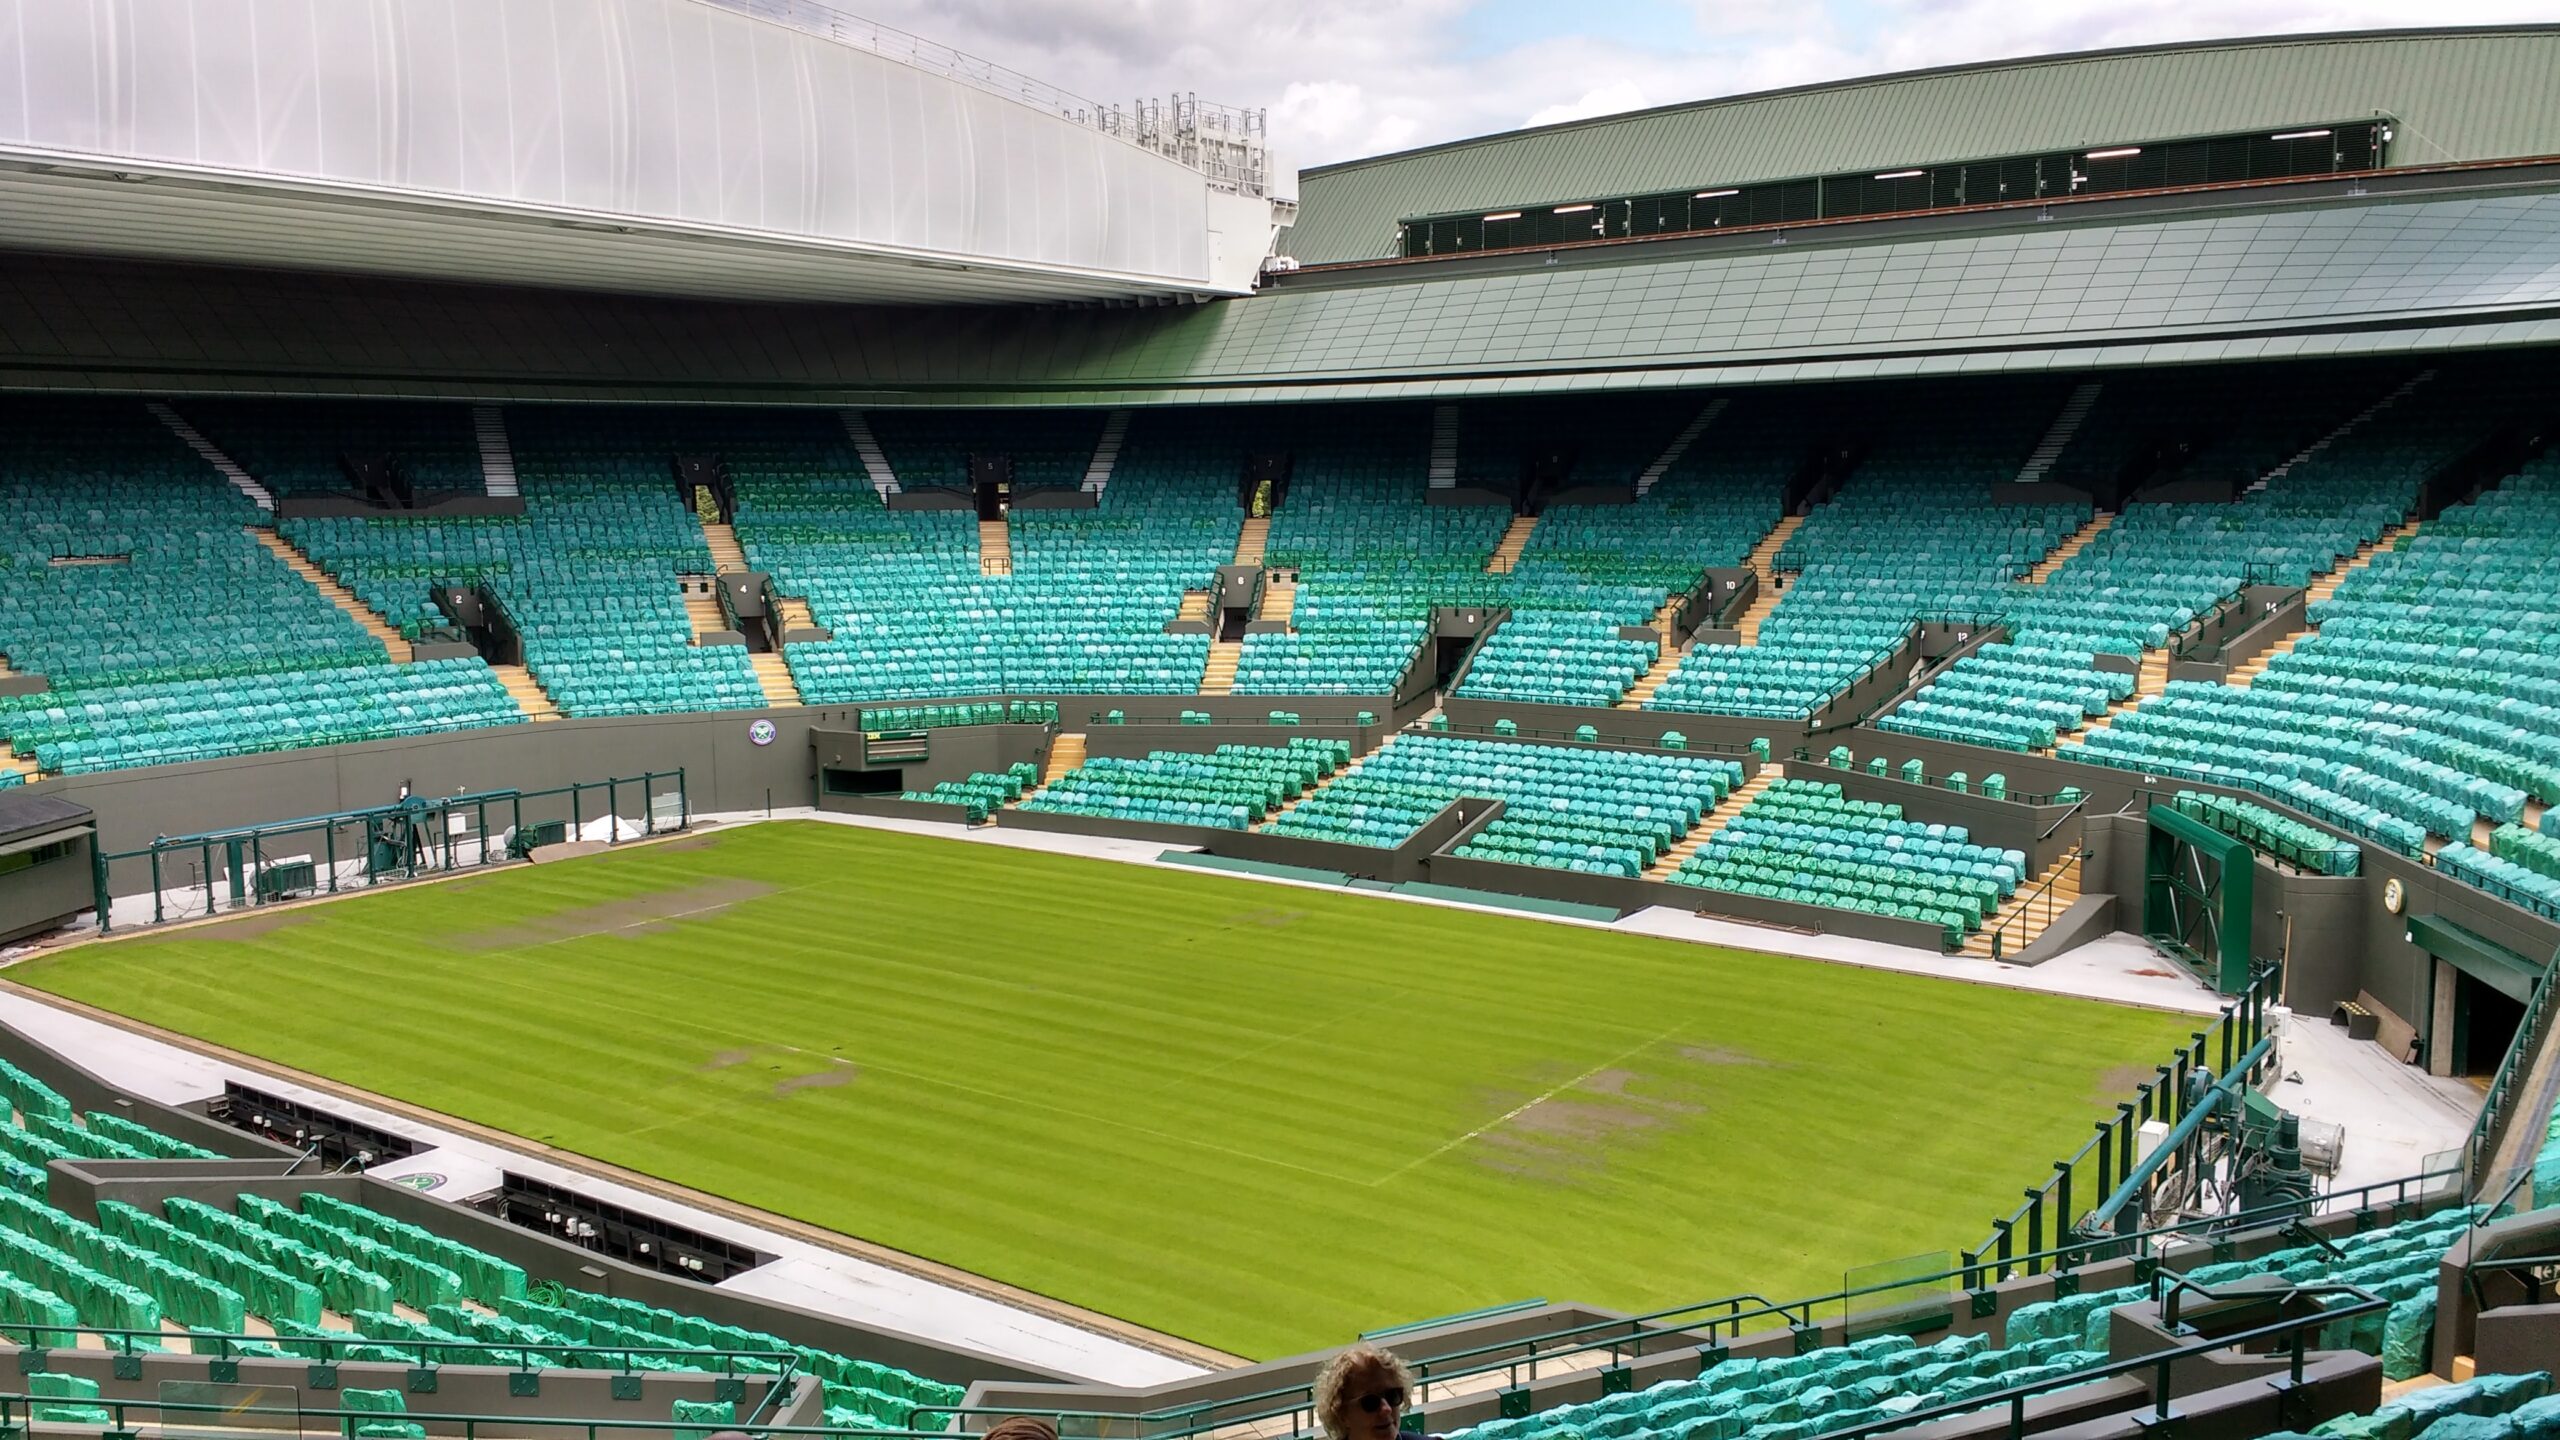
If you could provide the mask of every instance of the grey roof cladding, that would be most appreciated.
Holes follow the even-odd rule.
[[[1991,62],[1714,99],[1467,140],[1302,171],[1300,211],[1283,250],[1306,264],[1378,258],[1394,253],[1396,221],[1412,215],[1914,164],[2390,114],[2399,124],[2391,155],[2401,165],[2560,154],[2560,24],[2254,38]]]

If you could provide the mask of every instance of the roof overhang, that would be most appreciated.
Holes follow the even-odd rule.
[[[277,174],[209,170],[134,160],[0,146],[0,248],[688,298],[879,304],[1171,303],[1209,298],[1215,292],[1150,277],[860,244],[801,235],[331,183]]]

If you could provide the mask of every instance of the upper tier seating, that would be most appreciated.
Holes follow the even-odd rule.
[[[2250,584],[2301,586],[2405,518],[2427,477],[2488,433],[2498,419],[2503,395],[2457,385],[2447,394],[2425,387],[2381,409],[2318,452],[2226,502],[2133,503],[2041,585],[2018,584],[2005,600],[2015,653],[1992,647],[1963,659],[1880,723],[1883,729],[2020,750],[2045,748],[2107,709],[2095,692],[2124,699],[2128,677],[2095,668],[2096,652],[2131,657],[2156,648]],[[2212,448],[2210,465],[2287,458],[2338,425],[2344,396],[2369,403],[2386,394],[2402,377],[2372,372],[2355,387],[2269,386],[2266,404],[2230,421],[2231,444]],[[2016,663],[2023,652],[2033,653],[2034,665]]]
[[[327,1358],[417,1365],[419,1352],[397,1342],[434,1340],[462,1346],[431,1353],[435,1364],[622,1366],[622,1356],[566,1356],[558,1347],[584,1346],[792,1353],[825,1384],[827,1425],[852,1428],[903,1429],[913,1406],[957,1404],[964,1390],[905,1371],[639,1302],[529,1279],[519,1266],[424,1228],[323,1194],[304,1194],[295,1205],[244,1193],[226,1206],[173,1197],[151,1209],[105,1200],[93,1226],[46,1202],[42,1162],[71,1154],[125,1158],[211,1155],[127,1120],[101,1115],[74,1121],[67,1101],[35,1078],[0,1061],[0,1123],[0,1294],[0,1323],[49,1327],[48,1344],[72,1349],[79,1326],[141,1332],[120,1342],[142,1349],[166,1349],[176,1338],[158,1338],[166,1320],[227,1341],[189,1341],[199,1353]],[[714,1368],[712,1357],[633,1356],[636,1368],[676,1371]],[[244,1337],[245,1322],[254,1318],[275,1333],[273,1341]],[[772,1362],[741,1358],[740,1370],[770,1370]]]
[[[1024,810],[1244,830],[1261,821],[1275,808],[1320,783],[1348,763],[1350,750],[1346,742],[1299,737],[1280,747],[1225,744],[1208,753],[1154,751],[1142,758],[1096,757],[1059,777],[1018,807]]]
[[[1738,764],[1721,759],[1468,739],[1426,732],[1397,735],[1343,777],[1303,800],[1269,825],[1270,832],[1383,847],[1396,846],[1452,802],[1469,796],[1504,800],[1506,812],[1460,853],[1629,877],[1638,876],[1742,779]]]
[[[395,666],[378,642],[247,533],[264,514],[137,403],[13,399],[0,406],[0,492],[14,521],[0,561],[0,648],[15,669],[47,676],[51,692],[0,698],[0,725],[15,750],[48,771],[72,773],[512,722],[522,714],[477,661]]]
[[[1018,497],[1033,489],[1080,487],[1105,421],[1101,412],[1048,410],[1004,411],[882,408],[866,412],[866,420],[903,489],[971,489],[970,455],[1004,456],[1011,461],[1013,493]]]
[[[2544,596],[2560,561],[2560,461],[2546,456],[2472,501],[2450,508],[2395,549],[2378,554],[2310,612],[2316,631],[2271,661],[2248,687],[2174,683],[2161,699],[2091,735],[2072,755],[2104,764],[2256,790],[2406,854],[2422,854],[2430,834],[2452,842],[2436,863],[2472,878],[2531,891],[2532,884],[2505,873],[2503,856],[2470,848],[2476,819],[2502,825],[2520,819],[2527,800],[2560,801],[2560,688]]]
[[[1844,799],[1838,783],[1782,778],[1758,796],[1672,874],[1673,883],[1922,921],[1942,926],[1950,949],[1978,927],[2025,878],[2028,865],[2024,853],[1971,844],[1965,827],[1904,820],[1900,806]]]
[[[1784,485],[1800,462],[1804,441],[1792,406],[1747,403],[1706,430],[1648,493],[1629,504],[1556,504],[1546,510],[1501,593],[1514,612],[1479,649],[1456,692],[1463,697],[1599,706],[1612,705],[1655,662],[1657,642],[1620,640],[1620,627],[1649,625],[1667,598],[1687,592],[1709,568],[1738,566],[1778,518]],[[1618,468],[1591,474],[1592,482],[1629,486],[1653,458],[1622,442],[1604,446],[1593,442]],[[1643,431],[1651,444],[1658,430]]]
[[[406,402],[326,402],[205,399],[183,401],[177,406],[184,418],[259,483],[277,495],[352,492],[356,487],[343,462],[350,457],[387,459],[419,493],[483,492],[485,477],[469,410],[462,405]]]
[[[811,704],[1018,692],[1195,693],[1207,658],[1209,636],[1165,633],[1187,590],[1199,588],[1232,556],[1244,513],[1233,483],[1209,484],[1195,473],[1178,424],[1160,441],[1150,417],[1141,417],[1128,436],[1112,482],[1095,509],[1016,508],[1011,512],[1012,574],[982,575],[975,515],[961,510],[889,510],[869,487],[849,446],[840,439],[784,467],[732,474],[738,488],[738,536],[751,566],[770,571],[783,594],[807,597],[815,621],[834,632],[830,641],[789,645],[784,653],[804,697]]]
[[[1924,620],[1976,625],[1998,619],[2009,584],[2090,517],[2085,503],[2003,502],[1997,486],[2013,476],[2059,401],[2042,387],[2021,387],[1977,396],[1969,407],[1931,388],[1898,393],[1861,417],[1878,438],[1836,499],[1814,509],[1775,560],[1776,570],[1797,574],[1759,632],[1757,645],[1696,645],[1649,701],[1649,709],[1792,717],[1813,713],[1886,659]]]
[[[766,699],[741,646],[694,646],[677,577],[714,573],[703,531],[675,485],[675,456],[691,452],[717,453],[751,423],[743,416],[633,409],[523,408],[508,413],[525,510],[521,517],[296,517],[278,527],[365,602],[409,634],[443,621],[429,594],[439,586],[483,586],[497,598],[522,639],[525,663],[559,707],[571,716],[651,714],[762,707]]]

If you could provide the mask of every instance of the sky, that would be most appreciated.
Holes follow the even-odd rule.
[[[2381,0],[2090,0],[2076,5],[1993,0],[827,0],[835,6],[1008,66],[1106,104],[1187,91],[1216,104],[1269,110],[1272,147],[1286,164],[1302,168],[1486,133],[1736,93],[1950,63],[2215,37],[2433,25],[2553,20],[2552,0],[2442,0],[2419,11]]]

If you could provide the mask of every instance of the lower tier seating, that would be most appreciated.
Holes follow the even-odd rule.
[[[1501,820],[1458,852],[1481,858],[1541,857],[1561,868],[1633,877],[1640,874],[1742,778],[1739,765],[1723,759],[1468,739],[1440,734],[1409,733],[1397,736],[1345,776],[1298,804],[1270,825],[1271,832],[1384,847],[1400,844],[1434,815],[1459,798],[1480,797],[1506,801]]]
[[[2216,794],[2179,790],[2172,801],[2177,810],[2311,873],[2349,877],[2359,872],[2361,849],[2265,806]]]
[[[903,792],[899,798],[908,801],[947,804],[962,808],[970,824],[984,823],[995,810],[1020,798],[1027,787],[1037,782],[1037,768],[1028,762],[1018,762],[1003,772],[973,772],[962,780],[938,782],[930,790]]]
[[[1207,753],[1158,750],[1139,758],[1095,757],[1057,779],[1021,805],[1022,810],[1244,830],[1264,819],[1272,810],[1316,786],[1348,764],[1351,749],[1346,742],[1299,737],[1278,748],[1227,743]]]
[[[2015,890],[2028,871],[2024,853],[1971,844],[1965,827],[1907,821],[1898,805],[1846,800],[1837,783],[1782,778],[1757,797],[1671,875],[1673,883],[1922,921],[1941,926],[1950,949],[1960,943]]]
[[[133,1122],[103,1115],[77,1117],[60,1093],[1,1061],[0,1092],[8,1108],[0,1142],[0,1323],[34,1326],[46,1346],[74,1348],[79,1327],[139,1332],[117,1343],[139,1348],[419,1364],[419,1352],[401,1342],[445,1342],[435,1363],[622,1367],[624,1357],[563,1354],[577,1346],[790,1353],[825,1385],[828,1424],[852,1428],[905,1429],[912,1406],[957,1404],[963,1389],[907,1371],[628,1299],[539,1281],[510,1262],[405,1221],[326,1195],[306,1192],[295,1205],[244,1193],[225,1206],[172,1196],[154,1209],[106,1200],[92,1225],[46,1202],[42,1161],[68,1155],[138,1158],[209,1154]],[[632,1356],[640,1369],[705,1369],[708,1357]],[[398,1410],[396,1403],[360,1401],[349,1391],[344,1408]],[[273,1340],[243,1336],[251,1318],[273,1331]],[[415,1428],[373,1429],[364,1435],[413,1436]],[[775,1362],[747,1359],[738,1369],[769,1370]],[[166,1333],[164,1321],[194,1333],[192,1339]],[[94,1397],[74,1388],[60,1392],[69,1400]]]

